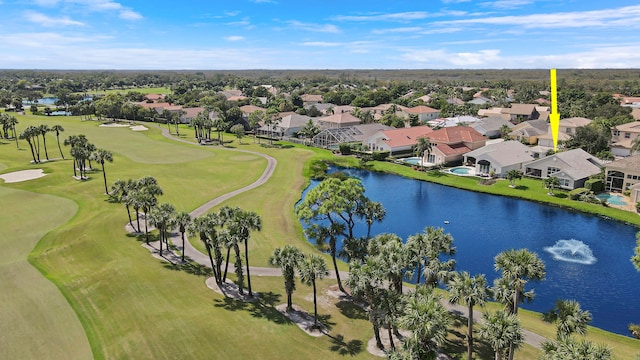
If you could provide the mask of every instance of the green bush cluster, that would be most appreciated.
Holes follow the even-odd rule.
[[[602,192],[604,189],[604,183],[602,179],[590,179],[585,182],[585,188],[592,192],[597,193]]]
[[[583,195],[585,195],[589,193],[590,189],[586,188],[577,188],[569,192],[569,198],[572,200],[577,200]]]

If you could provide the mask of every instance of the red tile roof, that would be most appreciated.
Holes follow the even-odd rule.
[[[145,95],[145,98],[150,100],[157,101],[155,100],[160,100],[165,98],[165,95],[163,94],[149,94]]]
[[[442,143],[436,145],[436,148],[444,154],[445,156],[458,155],[464,154],[471,151],[471,149],[461,143],[449,145]]]
[[[427,126],[417,126],[415,127],[405,128],[401,128],[389,130],[383,130],[382,133],[385,137],[385,141],[389,146],[393,148],[407,146],[417,144],[417,139],[422,137],[426,137],[430,134],[433,133],[433,129]]]
[[[405,112],[411,114],[418,114],[433,113],[440,112],[440,110],[435,109],[428,106],[420,105],[421,106],[417,106],[410,108],[406,109]]]
[[[431,141],[439,143],[452,144],[464,142],[471,142],[484,141],[486,140],[479,132],[474,129],[470,127],[462,126],[455,126],[453,127],[447,127],[434,131],[428,136]]]

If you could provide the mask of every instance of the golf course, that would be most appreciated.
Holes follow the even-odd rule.
[[[46,135],[49,161],[33,164],[27,141],[0,140],[0,175],[26,170],[43,169],[45,176],[36,179],[0,184],[0,201],[2,208],[0,241],[5,255],[0,262],[0,328],[3,334],[0,344],[4,358],[27,359],[235,359],[242,358],[289,359],[312,358],[376,358],[366,350],[373,333],[366,311],[353,303],[331,296],[326,290],[336,281],[328,278],[318,281],[318,317],[329,330],[329,336],[310,337],[275,308],[287,301],[281,277],[251,276],[253,289],[260,294],[256,302],[243,302],[228,298],[207,288],[205,282],[212,270],[196,263],[177,265],[152,257],[142,245],[146,241],[144,235],[126,233],[127,209],[105,193],[101,167],[94,163],[85,181],[74,178],[74,163],[67,147],[61,144],[62,158],[54,131]],[[180,135],[164,136],[160,124],[142,123],[148,130],[134,131],[128,126],[106,127],[97,121],[81,121],[79,117],[16,115],[18,132],[30,125],[61,125],[60,142],[72,135],[84,134],[90,142],[113,153],[113,161],[104,164],[107,183],[150,176],[156,179],[163,192],[157,203],[170,203],[179,211],[190,212],[215,198],[254,183],[265,171],[268,160],[251,152],[268,155],[278,161],[273,174],[263,185],[237,195],[215,207],[230,206],[257,213],[262,219],[262,231],[252,232],[248,243],[252,266],[268,267],[273,250],[286,244],[294,245],[306,253],[321,253],[305,240],[301,225],[294,213],[294,206],[308,182],[312,160],[334,158],[329,151],[302,146],[265,146],[246,136],[240,142],[232,134],[224,134],[225,146],[203,146],[196,143],[193,129],[181,124]],[[617,358],[632,358],[638,352],[637,340],[589,328],[588,339],[608,344]],[[555,327],[540,320],[539,314],[521,310],[523,327],[550,339],[555,337]],[[464,356],[466,320],[458,319],[443,352]],[[314,305],[311,288],[297,281],[292,302],[311,313]],[[516,354],[516,359],[538,358],[542,351],[525,344]],[[492,357],[493,352],[487,344],[479,340],[477,351],[481,358]],[[193,245],[204,250],[196,236],[189,236]],[[347,165],[356,159],[337,159]],[[500,305],[490,304],[489,309],[497,309]],[[158,231],[150,235],[157,241]],[[331,258],[323,254],[328,264]]]

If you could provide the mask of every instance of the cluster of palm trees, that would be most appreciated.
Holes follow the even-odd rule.
[[[224,120],[220,117],[218,117],[214,120],[209,117],[209,111],[206,110],[201,112],[195,117],[191,119],[190,124],[194,129],[196,138],[199,143],[211,141],[211,132],[213,131],[214,127],[218,133],[218,142],[222,141],[221,136],[221,132],[224,131],[225,125]]]
[[[298,248],[291,245],[285,245],[284,247],[275,249],[269,260],[269,265],[280,267],[283,274],[285,290],[287,297],[287,306],[286,311],[290,311],[293,309],[292,300],[292,295],[295,288],[295,274],[297,270],[302,282],[313,288],[314,316],[314,324],[313,328],[318,328],[317,295],[317,291],[316,280],[320,280],[328,275],[326,263],[321,256],[314,254],[306,254],[300,251]]]
[[[81,134],[77,135],[72,135],[64,140],[64,146],[71,146],[70,153],[74,160],[73,165],[74,177],[78,178],[82,180],[87,179],[87,170],[92,170],[91,161],[94,161],[100,164],[103,175],[105,193],[109,195],[109,189],[107,183],[106,172],[104,166],[105,162],[113,162],[113,154],[107,150],[98,148],[93,144],[89,142],[85,135]]]
[[[46,134],[50,132],[55,132],[58,146],[61,156],[64,160],[64,155],[61,149],[59,138],[60,133],[64,131],[63,127],[59,125],[55,125],[50,127],[46,124],[42,124],[38,126],[28,126],[20,133],[19,138],[27,141],[29,145],[34,163],[41,163],[41,154],[40,137],[42,137],[42,143],[46,160],[49,161],[49,157],[46,142]],[[12,126],[15,138],[15,124],[17,124],[17,119]]]
[[[234,253],[234,266],[239,294],[244,295],[244,282],[245,278],[240,247],[243,244],[248,296],[253,297],[250,273],[248,244],[251,231],[260,231],[262,227],[261,219],[258,214],[235,207],[223,206],[219,211],[200,216],[194,219],[188,227],[190,233],[198,236],[205,246],[211,265],[216,283],[220,285],[226,282],[232,249]],[[223,255],[223,247],[226,247],[226,259]],[[222,267],[225,263],[223,272]]]
[[[558,178],[554,176],[550,176],[547,178],[543,179],[542,183],[543,187],[547,188],[549,191],[548,195],[553,195],[553,190],[556,188],[560,187],[561,184],[559,178]]]
[[[144,234],[146,243],[149,244],[148,220],[149,218],[148,213],[157,206],[157,197],[164,194],[156,179],[150,176],[146,176],[136,180],[131,179],[125,180],[117,179],[111,187],[111,192],[110,196],[117,202],[124,203],[128,213],[129,224],[136,233],[141,233],[140,221],[140,211],[143,215],[145,228]],[[131,214],[132,207],[136,214],[136,226],[134,226]]]
[[[16,145],[19,149],[18,139],[15,126],[19,123],[16,117],[3,112],[0,116],[0,129],[2,136],[2,138],[7,139],[14,138]]]

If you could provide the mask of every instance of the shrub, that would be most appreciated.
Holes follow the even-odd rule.
[[[640,339],[640,325],[638,324],[629,324],[628,328],[634,338]]]
[[[342,155],[351,155],[352,151],[351,150],[351,146],[348,144],[340,144],[339,146],[339,150]]]
[[[604,183],[602,179],[590,179],[585,182],[585,188],[595,193],[596,193],[600,192],[604,190]]]
[[[585,188],[577,188],[569,192],[569,198],[572,200],[577,200],[583,195],[589,192],[589,189]]]
[[[373,158],[373,160],[382,161],[383,161],[389,156],[390,152],[389,151],[386,151],[382,152],[373,152],[372,156]]]

